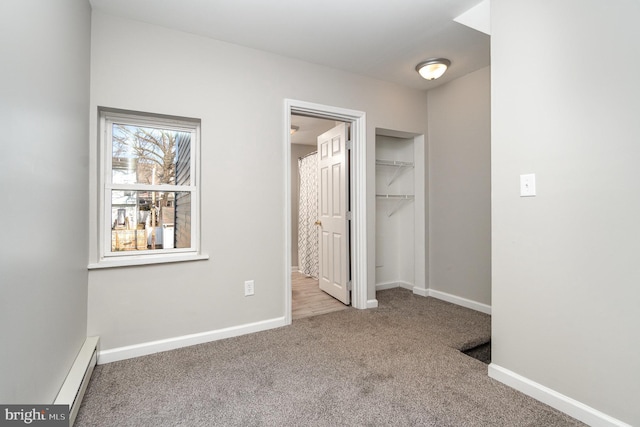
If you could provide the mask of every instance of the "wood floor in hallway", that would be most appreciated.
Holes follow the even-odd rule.
[[[322,291],[318,285],[318,280],[308,277],[297,271],[292,274],[292,320],[328,313],[345,309],[349,307]]]

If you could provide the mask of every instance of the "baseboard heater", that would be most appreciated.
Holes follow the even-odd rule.
[[[75,420],[90,378],[97,361],[97,354],[99,341],[99,337],[88,337],[79,352],[55,400],[54,404],[61,404],[68,405],[69,409],[69,426],[73,426]]]

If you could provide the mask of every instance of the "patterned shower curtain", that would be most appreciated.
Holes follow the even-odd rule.
[[[318,218],[318,188],[317,165],[317,152],[298,159],[299,171],[299,210],[298,247],[299,269],[304,275],[318,278],[318,230],[315,223]]]

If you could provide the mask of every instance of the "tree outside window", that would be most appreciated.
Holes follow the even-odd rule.
[[[104,112],[102,122],[105,127],[105,150],[107,154],[105,187],[105,221],[109,222],[110,236],[107,240],[111,244],[105,244],[105,256],[152,253],[181,250],[193,250],[192,219],[196,197],[192,171],[196,163],[192,156],[192,144],[199,134],[199,128],[196,123],[150,117],[140,117]]]

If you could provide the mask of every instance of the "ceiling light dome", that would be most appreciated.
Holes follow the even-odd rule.
[[[416,70],[424,79],[429,80],[434,80],[442,76],[450,65],[451,63],[448,59],[442,58],[434,58],[426,60],[420,63],[416,66]]]

